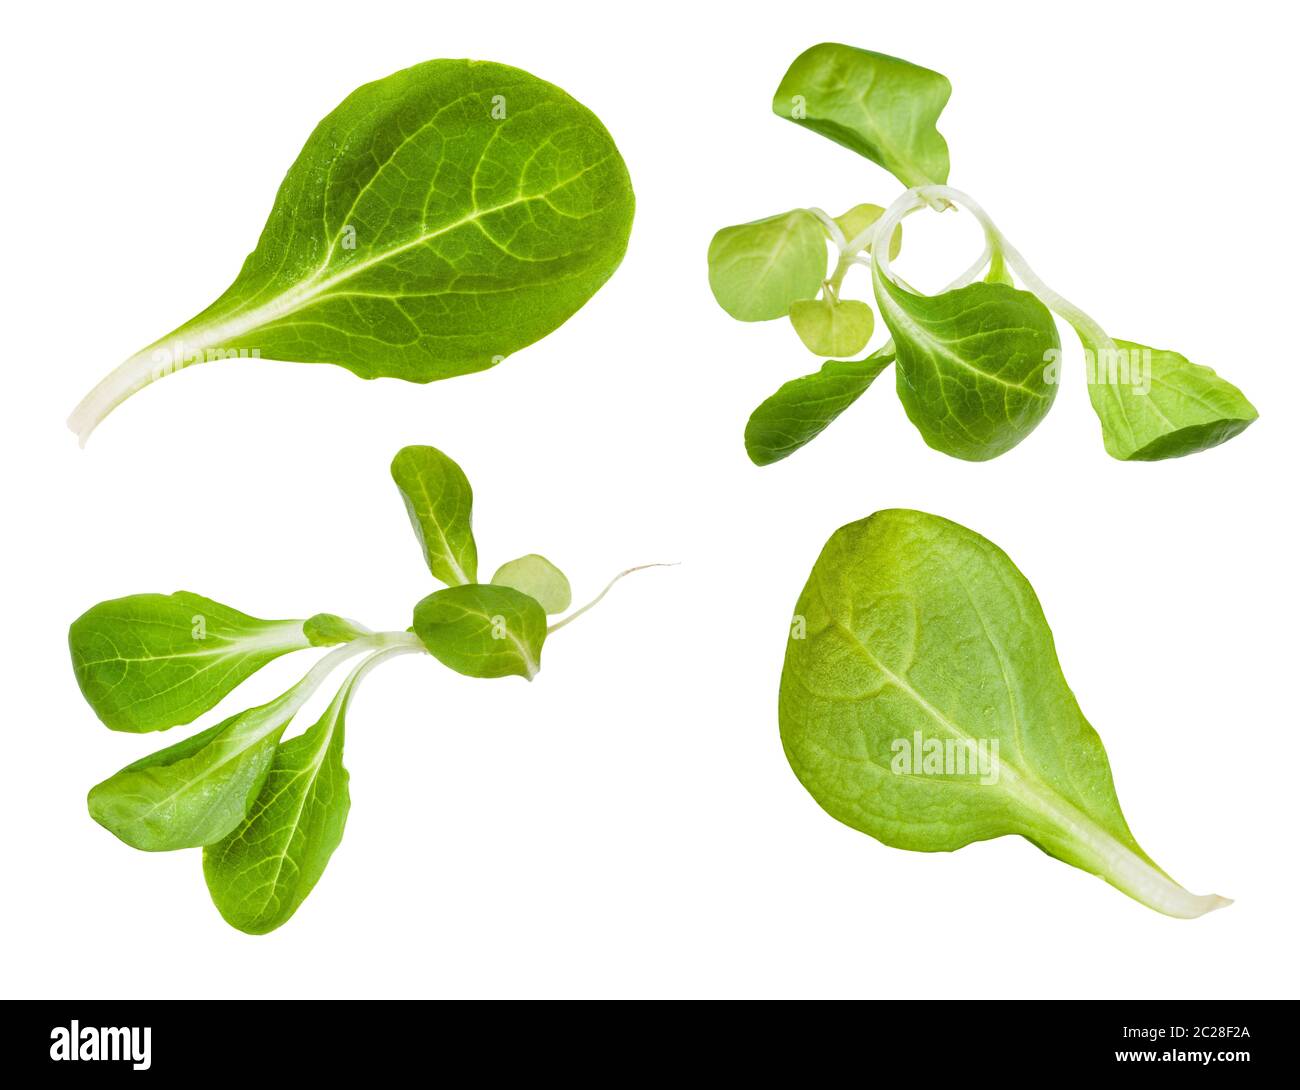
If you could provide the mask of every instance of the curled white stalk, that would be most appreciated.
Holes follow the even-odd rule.
[[[991,253],[995,249],[1028,290],[1044,304],[1072,326],[1086,345],[1095,350],[1116,350],[1114,342],[1101,326],[1085,312],[1048,286],[1007,239],[981,206],[967,194],[948,186],[933,185],[913,188],[899,198],[873,226],[875,230],[872,241],[873,256],[881,275],[898,280],[891,272],[888,250],[879,248],[879,241],[906,215],[924,205],[940,200],[965,208],[974,215],[984,231]]]
[[[555,632],[597,605],[620,580],[635,572],[655,567],[676,566],[677,562],[669,563],[652,563],[640,565],[624,570],[614,577],[596,597],[583,606],[575,610],[565,617],[549,626],[547,630],[548,634]]]

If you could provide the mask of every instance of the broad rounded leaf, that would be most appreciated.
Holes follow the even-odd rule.
[[[949,97],[952,86],[943,75],[890,56],[835,43],[822,43],[807,50],[792,63],[773,97],[773,112],[855,151],[888,169],[908,187],[946,183],[949,169],[948,147],[935,124]]]
[[[72,623],[68,635],[75,676],[84,696],[101,720],[113,730],[136,732],[162,730],[191,721],[212,707],[258,669],[285,653],[312,646],[300,620],[267,621],[256,618],[184,590],[170,595],[142,594],[98,603]]]
[[[1084,717],[1059,667],[1052,635],[1032,588],[1008,557],[987,539],[947,520],[915,511],[890,510],[839,529],[824,547],[797,605],[781,681],[779,709],[782,742],[792,767],[807,790],[831,815],[891,846],[921,851],[951,851],[980,840],[1011,834],[1023,835],[1049,854],[1099,876],[1144,904],[1173,916],[1194,917],[1228,903],[1221,898],[1195,896],[1168,878],[1137,845],[1121,812],[1102,742]]]
[[[472,489],[460,467],[442,452],[430,446],[407,446],[398,452],[391,465],[392,476],[402,495],[413,527],[431,573],[442,582],[452,586],[474,582],[477,577],[477,550],[472,531]]]
[[[260,239],[231,287],[205,311],[129,360],[87,397],[68,423],[84,439],[109,410],[152,380],[195,362],[235,356],[338,364],[365,378],[388,376],[422,382],[483,370],[553,331],[582,306],[616,269],[625,253],[635,201],[624,161],[599,118],[559,88],[511,66],[479,61],[434,59],[358,88],[316,127],[283,181]]]
[[[909,417],[930,447],[964,460],[979,461],[995,458],[1021,442],[1043,419],[1056,396],[1055,365],[1059,363],[1060,337],[1049,311],[1034,295],[999,284],[978,283],[934,296],[914,295],[881,275],[877,269],[873,276],[876,298],[895,345],[897,391]]]
[[[415,606],[413,629],[431,654],[453,670],[469,676],[488,678],[516,675],[531,680],[539,670],[541,649],[547,633],[546,613],[536,600],[510,587],[478,584],[448,588],[429,595]]]
[[[854,356],[863,349],[870,339],[874,325],[874,315],[867,304],[857,300],[814,299],[799,301],[791,305],[790,320],[805,347],[818,356]]]
[[[537,554],[529,554],[503,564],[490,580],[494,585],[512,587],[537,601],[548,615],[561,613],[568,609],[572,599],[571,589],[567,576],[547,559]]]
[[[711,241],[708,256],[710,286],[719,305],[734,318],[743,321],[764,321],[786,316],[793,301],[815,297],[827,273],[828,259],[825,230],[816,216],[803,208],[784,214],[719,230]]]

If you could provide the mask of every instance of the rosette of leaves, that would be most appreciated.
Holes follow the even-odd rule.
[[[1182,456],[1221,444],[1251,425],[1258,413],[1241,391],[1209,369],[1175,352],[1112,337],[1098,322],[1046,285],[973,199],[947,185],[950,154],[936,123],[950,95],[950,82],[939,73],[887,55],[827,42],[796,58],[774,94],[773,111],[881,165],[909,188],[888,207],[864,203],[835,218],[812,206],[721,229],[709,245],[709,280],[716,300],[729,315],[746,323],[787,318],[808,350],[827,359],[819,371],[788,381],[752,413],[745,432],[746,452],[760,466],[783,459],[816,437],[893,363],[897,393],[909,418],[930,447],[966,461],[998,457],[1026,439],[1053,404],[1060,377],[1061,347],[1053,313],[1073,327],[1083,347],[1090,400],[1100,422],[1105,450],[1120,461],[1150,461]],[[965,208],[976,216],[985,234],[985,247],[976,261],[935,296],[916,291],[893,271],[903,218],[923,209]],[[886,338],[865,355],[877,323],[868,301],[846,298],[846,275],[857,265],[866,266]]]
[[[547,637],[599,601],[623,572],[590,603],[559,618],[572,604],[567,577],[545,557],[531,553],[501,565],[488,582],[478,582],[478,552],[471,525],[473,492],[459,465],[433,446],[411,446],[397,453],[391,468],[431,575],[445,585],[416,602],[410,629],[380,632],[336,614],[322,613],[298,620],[264,620],[191,592],[134,595],[97,604],[73,622],[68,633],[73,669],[83,695],[101,721],[113,731],[143,733],[168,730],[196,720],[267,663],[289,653],[330,647],[283,695],[234,715],[126,766],[89,791],[90,816],[125,843],[146,852],[201,848],[207,886],[222,917],[241,931],[263,934],[285,924],[315,886],[342,837],[349,808],[348,772],[343,762],[345,724],[360,682],[378,665],[402,654],[425,653],[464,676],[535,678]],[[321,717],[301,733],[285,739],[300,709],[345,663],[353,663]]]

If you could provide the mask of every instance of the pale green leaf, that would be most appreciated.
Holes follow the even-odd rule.
[[[975,533],[944,519],[914,511],[891,510],[843,527],[827,542],[796,607],[781,683],[779,707],[782,740],[788,759],[803,785],[833,817],[891,846],[920,851],[952,851],[979,840],[1019,833],[1049,854],[1099,876],[1144,904],[1173,916],[1193,917],[1228,903],[1219,897],[1196,897],[1164,875],[1135,841],[1120,809],[1102,742],[1083,716],[1058,664],[1053,638],[1030,584],[1001,550]]]
[[[774,112],[859,153],[893,172],[907,187],[946,183],[949,169],[948,147],[935,126],[952,90],[948,79],[940,74],[893,57],[836,43],[823,43],[810,48],[793,61],[773,97]]]
[[[864,348],[870,339],[874,324],[874,315],[867,304],[857,300],[833,300],[824,298],[798,301],[791,305],[790,321],[806,348],[817,355],[839,357],[856,355]]]
[[[491,581],[495,585],[511,587],[536,600],[548,615],[563,613],[572,602],[571,588],[567,577],[547,559],[537,554],[529,554],[515,560],[509,561],[498,568]]]
[[[723,228],[712,239],[708,254],[710,286],[719,305],[734,318],[744,321],[765,321],[786,316],[793,301],[815,297],[828,270],[828,255],[825,232],[820,221],[809,210],[797,209],[791,212],[746,224]]]
[[[1217,375],[1212,369],[1193,363],[1176,352],[1154,349],[1132,342],[1116,340],[1117,355],[1108,352],[1104,346],[1089,345],[1089,397],[1102,425],[1105,448],[1116,459],[1148,461],[1176,458],[1214,447],[1237,435],[1257,419],[1258,413],[1238,388]]]
[[[865,203],[856,206],[840,216],[834,218],[843,233],[846,241],[851,241],[877,221],[885,211],[880,205]],[[889,260],[896,259],[901,251],[902,239],[902,227],[900,223],[893,232],[889,249]],[[871,252],[869,243],[866,248],[866,252]]]

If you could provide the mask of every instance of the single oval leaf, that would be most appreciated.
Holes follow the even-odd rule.
[[[283,654],[312,646],[300,620],[269,621],[255,618],[201,596],[183,591],[169,595],[143,594],[102,602],[90,609],[70,625],[69,642],[75,676],[85,698],[106,726],[118,731],[141,732],[161,730],[189,722],[216,705],[227,694],[263,666]]]
[[[476,584],[439,590],[420,601],[414,609],[414,631],[431,654],[453,670],[472,677],[493,678],[516,674],[531,680],[539,670],[541,649],[547,634],[546,613],[536,600],[510,587]]]
[[[548,615],[559,614],[568,609],[572,601],[571,589],[567,576],[547,559],[537,554],[528,554],[515,560],[509,561],[498,568],[491,581],[494,585],[511,587],[536,600]]]
[[[303,625],[304,634],[313,646],[332,646],[373,634],[369,629],[354,621],[332,614],[321,613],[308,618]]]
[[[999,284],[978,283],[934,296],[915,295],[873,270],[876,300],[895,344],[897,391],[909,417],[930,447],[970,462],[992,459],[1017,445],[1043,420],[1058,391],[1055,373],[1060,353],[1059,333],[1048,309],[1032,294]]]
[[[512,66],[470,60],[433,60],[359,87],[316,127],[284,179],[260,239],[230,288],[209,308],[127,361],[88,395],[68,423],[83,441],[111,408],[159,377],[204,360],[248,356],[342,366],[364,378],[388,376],[422,383],[486,369],[545,336],[574,314],[614,272],[625,253],[635,201],[624,161],[600,120],[561,89]]]
[[[398,452],[391,465],[392,476],[402,495],[413,527],[431,573],[440,581],[451,586],[472,583],[477,579],[477,550],[472,531],[472,490],[464,473],[452,459],[431,446],[407,446]]]
[[[946,183],[949,169],[948,147],[935,125],[951,93],[951,84],[943,75],[890,56],[835,43],[823,43],[806,50],[790,65],[773,98],[773,112],[859,153],[891,171],[906,187]]]
[[[815,297],[828,271],[828,255],[825,231],[816,216],[804,209],[798,209],[754,222],[723,228],[714,235],[708,251],[709,283],[716,300],[727,313],[740,321],[762,321],[785,317],[794,301]]]
[[[1117,800],[1105,751],[1062,675],[1050,630],[1031,586],[1007,556],[990,541],[948,520],[916,511],[889,510],[839,529],[825,545],[797,605],[779,690],[781,738],[793,770],[818,803],[837,819],[891,846],[921,851],[952,851],[979,840],[1011,834],[1024,836],[1050,855],[1100,876],[1136,900],[1171,916],[1194,917],[1228,903],[1222,898],[1189,894],[1155,865],[1133,838]]]
[[[874,325],[874,314],[866,303],[856,300],[813,299],[797,301],[790,306],[790,321],[805,347],[816,355],[838,357],[853,356],[860,352],[870,340]]]

